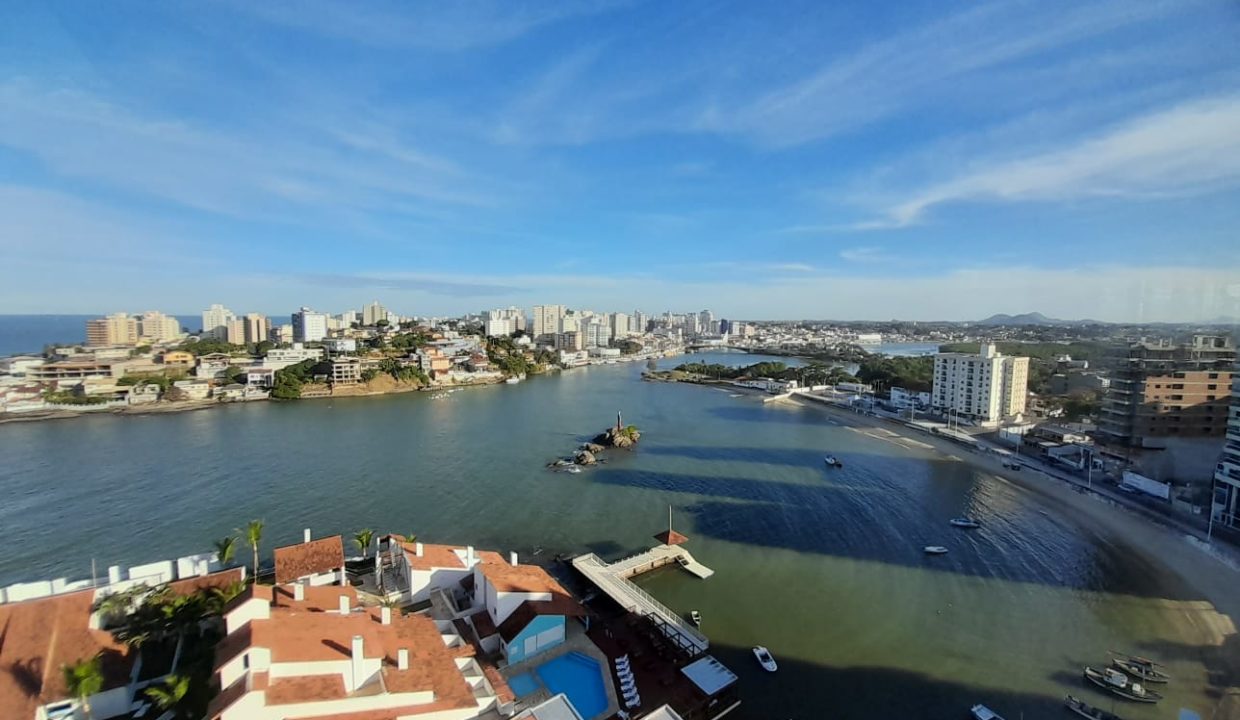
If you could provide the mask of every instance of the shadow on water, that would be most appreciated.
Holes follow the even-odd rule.
[[[971,576],[1115,594],[1176,600],[1201,599],[1182,583],[1171,582],[1142,555],[1118,540],[1101,541],[1090,532],[1057,525],[1015,499],[994,501],[1001,507],[976,506],[976,514],[984,521],[982,530],[962,531],[948,527],[947,520],[969,504],[978,482],[971,473],[962,474],[958,463],[931,460],[927,472],[900,485],[873,471],[834,475],[857,486],[801,484],[750,477],[729,477],[602,468],[591,474],[592,482],[692,495],[682,509],[694,516],[694,532],[725,541]],[[950,551],[947,556],[927,557],[921,549],[927,545],[945,545]]]
[[[875,718],[967,718],[972,705],[982,703],[1009,719],[1062,717],[1062,697],[1000,691],[932,678],[924,674],[886,668],[864,667],[835,668],[778,656],[778,673],[769,674],[757,666],[750,649],[712,644],[711,653],[740,676],[740,695],[743,703],[733,716],[741,720],[815,720],[819,718],[871,720]]]
[[[1159,662],[1171,662],[1182,661],[1202,663],[1206,669],[1207,677],[1207,686],[1204,691],[1205,695],[1213,699],[1221,699],[1240,683],[1240,635],[1232,634],[1226,637],[1220,646],[1187,644],[1168,640],[1153,640],[1139,643],[1134,652],[1151,658]],[[1123,648],[1113,649],[1122,652]]]
[[[756,463],[774,465],[784,465],[792,467],[821,467],[826,452],[813,450],[772,448],[723,446],[717,447],[695,446],[651,446],[642,448],[643,454],[675,456],[696,460]],[[847,456],[841,452],[833,452],[834,455],[842,460],[847,461]]]
[[[772,408],[755,401],[751,403],[717,405],[706,409],[707,413],[721,420],[770,423],[775,422],[803,425],[803,424],[824,425],[824,419],[832,420],[831,416],[821,409],[785,405],[779,408]]]

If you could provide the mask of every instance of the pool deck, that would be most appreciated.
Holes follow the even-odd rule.
[[[676,563],[699,578],[711,577],[714,571],[696,561],[688,551],[679,546],[659,545],[647,551],[610,564],[591,553],[574,558],[571,563],[585,577],[627,611],[655,620],[667,636],[692,655],[701,654],[709,648],[709,640],[690,623],[655,599],[632,582],[630,578],[653,569]]]
[[[523,661],[503,667],[500,671],[505,680],[525,674],[536,674],[536,668],[551,660],[573,652],[588,656],[596,661],[599,665],[603,686],[607,699],[607,709],[598,715],[582,720],[597,720],[613,717],[621,709],[612,679],[611,660],[587,635],[585,628],[570,618],[567,624],[567,636],[564,643]],[[517,699],[515,708],[518,712],[550,698],[550,694],[543,685],[537,692]]]

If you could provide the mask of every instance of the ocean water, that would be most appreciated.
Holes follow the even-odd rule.
[[[1129,720],[1171,717],[1183,706],[1210,717],[1212,680],[1202,628],[1213,609],[1171,573],[1114,538],[1059,517],[1035,497],[928,446],[898,441],[825,409],[761,401],[721,388],[642,382],[643,363],[585,368],[508,385],[465,390],[435,401],[426,394],[235,405],[194,412],[136,417],[104,416],[0,426],[0,584],[50,577],[89,577],[92,559],[102,568],[170,558],[203,550],[255,517],[265,520],[264,556],[276,545],[298,542],[305,527],[320,535],[368,528],[519,553],[526,562],[589,550],[614,559],[649,546],[666,524],[669,504],[692,553],[717,573],[704,581],[672,568],[640,578],[640,583],[673,610],[700,610],[713,653],[741,676],[742,718],[961,718],[979,701],[1011,718],[1060,717],[1062,696],[1069,692],[1109,709],[1111,700],[1080,684],[1080,666],[1106,662],[1108,648],[1153,654],[1168,662],[1175,679],[1161,705],[1117,708]],[[606,463],[578,474],[552,473],[544,465],[614,422],[617,411],[644,432],[638,450],[605,453]],[[757,643],[769,647],[781,665],[778,674],[765,674],[748,652]],[[982,519],[983,529],[967,532],[948,527],[948,519],[963,513]],[[762,356],[724,353],[692,357],[706,362],[751,363]],[[926,557],[921,549],[930,543],[951,548],[946,556]],[[826,452],[843,460],[842,470],[823,467]]]

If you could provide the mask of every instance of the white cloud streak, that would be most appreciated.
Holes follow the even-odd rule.
[[[892,207],[885,217],[859,224],[857,230],[908,226],[918,221],[933,207],[954,202],[981,201],[1021,202],[1109,197],[1118,198],[1181,195],[1205,192],[1240,183],[1240,95],[1194,101],[1147,115],[1066,148],[973,170],[956,178],[924,188]]]

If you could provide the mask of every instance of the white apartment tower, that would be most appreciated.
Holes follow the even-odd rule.
[[[630,333],[630,318],[628,314],[616,312],[610,315],[611,338],[620,339],[626,338]]]
[[[1213,506],[1214,520],[1230,527],[1240,526],[1237,514],[1240,510],[1240,449],[1240,364],[1232,375],[1231,396],[1223,450],[1216,468]]]
[[[182,336],[180,323],[176,318],[157,311],[146,311],[138,320],[138,334],[144,340],[155,343],[167,343],[176,341]]]
[[[374,326],[381,320],[388,320],[388,315],[387,310],[376,300],[363,308],[362,317],[362,323],[366,326]]]
[[[306,307],[302,307],[290,317],[293,330],[293,342],[317,342],[325,338],[327,334],[327,315],[323,313],[317,313]]]
[[[219,340],[227,340],[229,323],[235,319],[235,314],[230,310],[219,304],[214,304],[202,313],[202,337],[209,337]]]
[[[958,353],[939,353],[935,356],[933,382],[932,405],[937,412],[950,413],[983,425],[994,425],[1006,418],[1017,417],[1025,411],[1029,357],[1002,356],[992,344],[982,344],[978,354]]]
[[[561,321],[566,312],[566,307],[562,305],[536,305],[533,309],[533,335],[536,340],[543,339],[561,332]]]

